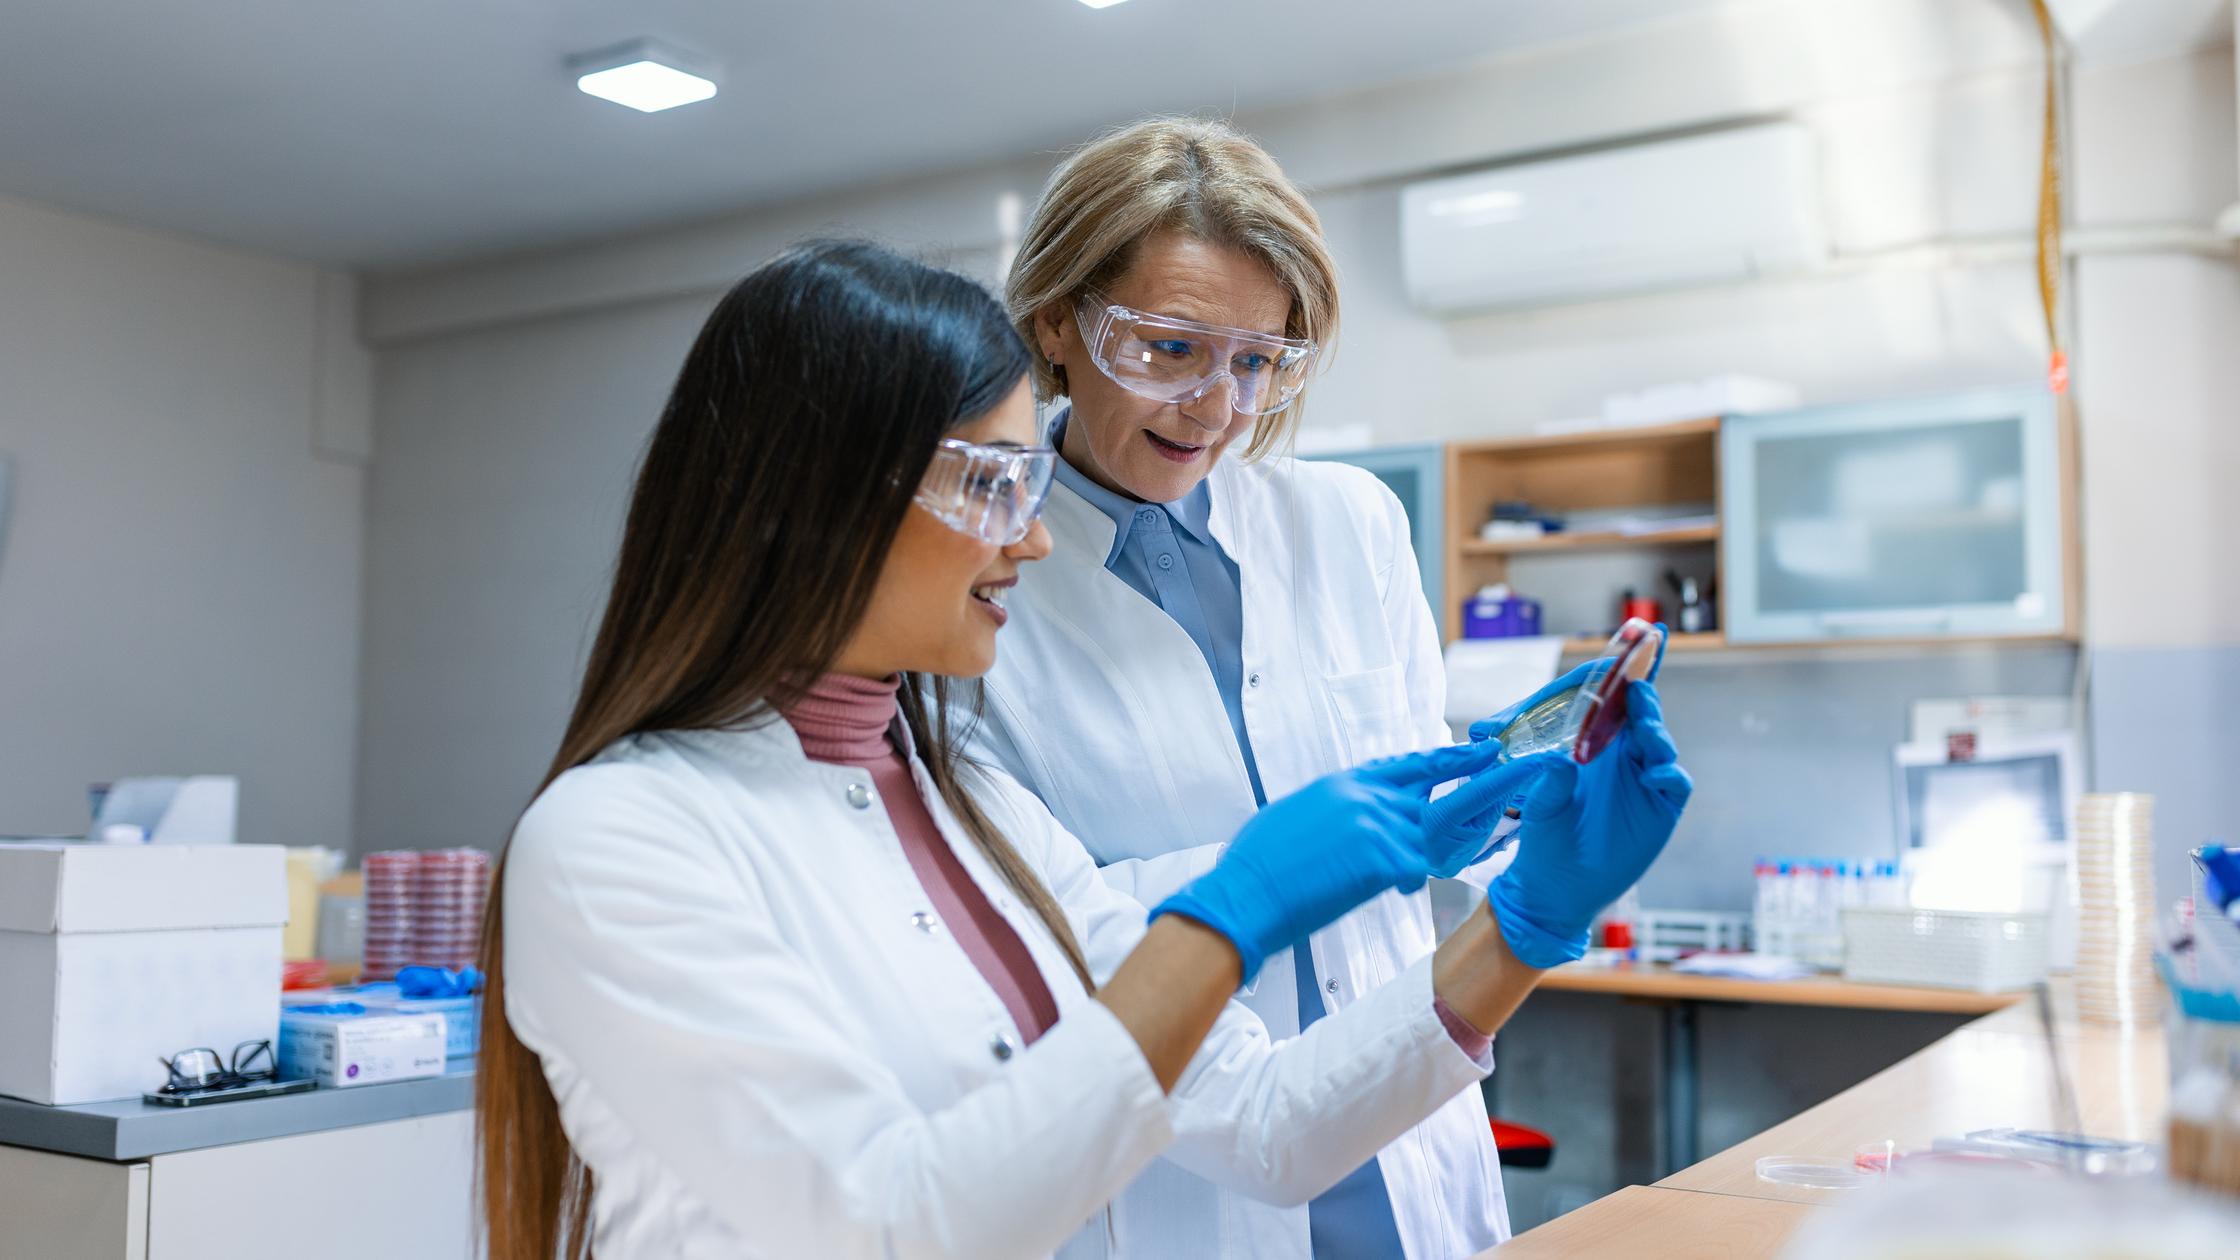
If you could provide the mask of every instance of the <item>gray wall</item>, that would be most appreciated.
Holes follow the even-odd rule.
[[[360,852],[392,847],[501,846],[556,749],[600,609],[637,457],[708,302],[687,299],[505,326],[394,349],[383,356],[376,385],[382,450],[370,487],[359,823]]]
[[[2186,894],[2191,886],[2189,851],[2211,841],[2240,845],[2240,646],[2226,645],[2097,649],[2090,654],[2094,695],[2091,727],[2097,791],[2142,791],[2155,796],[2156,884],[2164,900]]]
[[[340,282],[307,267],[204,246],[0,200],[0,451],[15,456],[14,497],[0,579],[0,833],[84,834],[86,783],[127,774],[221,772],[242,776],[240,837],[250,841],[347,845],[355,767],[364,426],[352,347],[323,337]]]
[[[1757,652],[1703,657],[1669,654],[1659,682],[1669,719],[1698,787],[1671,846],[1642,882],[1641,897],[1647,907],[1748,911],[1753,894],[1749,868],[1755,855],[1877,859],[1898,857],[1893,800],[1891,749],[1908,738],[1912,700],[1997,695],[2069,696],[2077,651],[2065,645],[1879,652]]]

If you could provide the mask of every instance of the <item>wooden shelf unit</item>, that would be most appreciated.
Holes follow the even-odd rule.
[[[1673,631],[1667,642],[1666,649],[1668,653],[1687,653],[1726,650],[1728,645],[1723,632],[1715,631],[1688,633]],[[1566,656],[1589,656],[1599,654],[1608,642],[1608,636],[1584,636],[1565,639],[1561,649]]]
[[[1709,542],[1716,542],[1720,534],[1718,525],[1693,526],[1642,533],[1598,532],[1559,532],[1536,537],[1488,541],[1479,539],[1461,541],[1460,548],[1464,555],[1483,556],[1593,550]]]
[[[1446,640],[1461,637],[1463,599],[1482,586],[1507,580],[1510,556],[1718,543],[1720,525],[1686,527],[1642,535],[1596,532],[1488,542],[1477,534],[1497,501],[1526,500],[1545,510],[1560,512],[1719,502],[1718,453],[1719,418],[1713,417],[1650,427],[1601,429],[1571,434],[1497,439],[1449,444],[1446,457],[1446,606],[1440,613]],[[1724,647],[1724,637],[1716,631],[1698,635],[1674,635],[1672,650],[1700,650]],[[1601,640],[1567,642],[1566,651],[1591,652],[1600,649]]]

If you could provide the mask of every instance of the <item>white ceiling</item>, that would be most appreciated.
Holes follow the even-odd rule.
[[[380,270],[415,267],[625,233],[848,186],[1065,147],[1108,125],[1150,111],[1247,111],[1435,72],[1480,58],[1710,7],[1718,0],[1135,0],[1098,12],[1070,0],[304,0],[6,0],[0,24],[0,192],[310,261]],[[562,58],[644,34],[717,61],[724,87],[713,101],[645,116],[576,92]]]

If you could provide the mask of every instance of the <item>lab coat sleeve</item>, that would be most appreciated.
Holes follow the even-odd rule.
[[[726,858],[719,832],[664,784],[631,781],[628,767],[593,767],[608,780],[588,789],[565,776],[524,816],[508,854],[505,881],[506,1012],[557,1083],[582,1092],[760,1254],[845,1258],[1046,1256],[1091,1217],[1165,1145],[1171,1133],[1161,1092],[1132,1037],[1101,1004],[1082,1003],[989,1082],[935,1112],[915,1106],[880,1059],[854,1040],[840,1016],[848,1000],[786,945],[747,862]]]
[[[1482,1080],[1488,1069],[1462,1051],[1437,1016],[1428,956],[1394,980],[1292,1039],[1273,1043],[1257,1014],[1231,1000],[1181,1077],[1168,1103],[1176,1138],[1165,1157],[1225,1188],[1274,1204],[1299,1205],[1328,1188],[1460,1092]],[[1035,837],[1035,861],[1081,937],[1094,977],[1107,980],[1145,933],[1145,909],[1104,882],[1080,844],[1014,785],[1008,785],[1017,834]]]
[[[1226,846],[1215,844],[1178,850],[1148,858],[1120,860],[1100,867],[1101,878],[1112,888],[1140,906],[1155,906],[1213,868]]]
[[[1221,1017],[1169,1099],[1176,1139],[1165,1156],[1206,1179],[1257,1199],[1283,1205],[1302,1204],[1328,1188],[1465,1089],[1475,1087],[1491,1069],[1462,1051],[1437,1015],[1431,977],[1433,959],[1427,955],[1395,979],[1292,1038],[1272,1044],[1259,1018],[1235,1002]]]

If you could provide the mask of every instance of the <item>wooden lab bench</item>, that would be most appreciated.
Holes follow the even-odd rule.
[[[1484,1252],[1481,1260],[1637,1255],[1734,1258],[1772,1257],[1808,1214],[1845,1193],[1761,1182],[1755,1175],[1756,1159],[1767,1154],[1848,1160],[1865,1143],[1890,1139],[1901,1149],[1926,1147],[1936,1138],[1989,1127],[2062,1128],[2068,1124],[2054,1114],[2052,1070],[2034,1006],[2019,994],[1984,995],[1898,990],[1930,1001],[1965,998],[2001,1003],[2000,1008],[1802,1114],[1646,1187],[1628,1187]],[[2067,1063],[2083,1129],[2096,1135],[2160,1143],[2164,1138],[2167,1110],[2167,1059],[2160,1027],[2116,1029],[2077,1020],[2068,984],[2056,980],[2056,1040]],[[1583,985],[1558,970],[1542,987],[1593,987],[1620,992],[1615,976],[1599,974]],[[1806,980],[1794,986],[1807,999],[1832,996],[1833,980]],[[1691,992],[1699,981],[1667,975],[1672,993]],[[1949,1006],[1888,1005],[1882,1009],[1951,1010]],[[1775,987],[1740,981],[1716,981],[1758,989]],[[1820,999],[1809,1004],[1848,1005]]]

